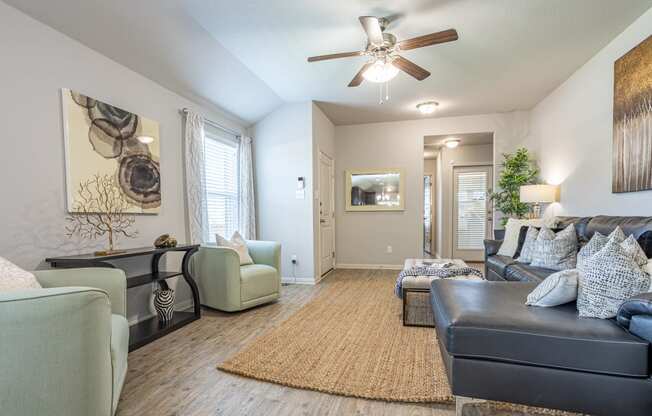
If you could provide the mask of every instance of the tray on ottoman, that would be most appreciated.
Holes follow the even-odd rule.
[[[438,277],[430,276],[407,276],[402,279],[403,325],[408,326],[435,327],[434,318],[430,304],[430,284],[432,280],[438,279]],[[434,264],[452,263],[459,267],[467,267],[466,263],[460,259],[406,259],[404,265],[404,269],[408,269],[416,266]],[[474,275],[464,275],[448,278],[454,280],[483,280],[479,277]]]

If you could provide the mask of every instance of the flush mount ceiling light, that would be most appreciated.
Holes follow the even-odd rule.
[[[138,136],[137,139],[140,142],[144,144],[149,144],[153,142],[154,140],[154,138],[150,136]]]
[[[364,71],[362,75],[365,80],[376,83],[383,83],[387,82],[392,79],[398,74],[399,70],[390,61],[382,59],[379,59],[374,62]]]
[[[437,108],[439,104],[438,102],[432,101],[427,101],[429,102],[424,102],[419,104],[416,106],[419,111],[423,114],[430,114],[434,112]]]
[[[456,139],[452,138],[454,139],[449,139],[444,142],[445,146],[449,148],[455,148],[460,144],[460,140],[458,139]]]

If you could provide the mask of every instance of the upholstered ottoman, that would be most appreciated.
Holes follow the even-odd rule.
[[[403,323],[404,326],[415,326],[434,327],[435,324],[430,303],[430,294],[431,282],[439,278],[432,276],[406,276],[402,281],[402,287],[401,292],[403,305],[402,309]],[[417,266],[436,264],[452,263],[458,267],[467,267],[466,263],[460,259],[406,259],[404,265],[404,270]],[[464,275],[448,278],[454,280],[483,280],[479,277],[474,275]]]

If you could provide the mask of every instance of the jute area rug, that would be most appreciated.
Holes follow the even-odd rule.
[[[221,370],[243,376],[287,386],[346,396],[395,402],[417,402],[454,403],[433,328],[404,327],[401,320],[401,302],[392,294],[396,271],[338,271],[336,276],[329,277],[315,298],[287,320],[271,331],[255,340],[243,350],[217,367]],[[494,403],[500,409],[524,411],[530,408]],[[546,410],[544,414],[565,414],[560,412]],[[532,409],[531,415],[543,412]]]

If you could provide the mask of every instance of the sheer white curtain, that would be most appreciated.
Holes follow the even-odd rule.
[[[252,156],[252,138],[245,136],[240,137],[238,160],[239,184],[238,207],[238,223],[239,229],[245,239],[255,240],[256,236],[255,203]]]
[[[185,112],[185,128],[184,139],[185,157],[186,191],[190,237],[190,242],[194,244],[207,242],[209,238],[206,191],[205,170],[204,139],[204,119],[199,115],[189,110]]]

